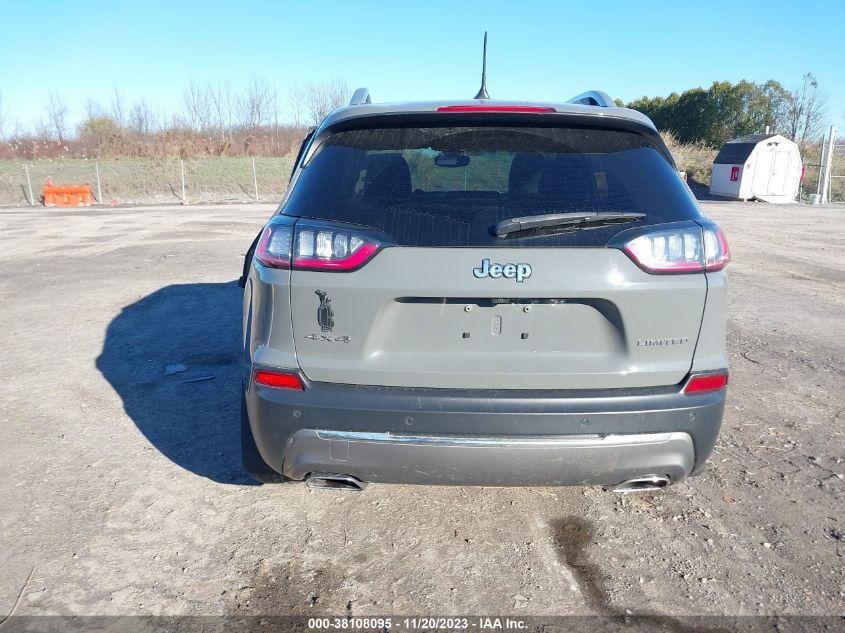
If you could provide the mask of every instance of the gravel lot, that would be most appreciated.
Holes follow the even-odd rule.
[[[701,207],[724,227],[732,247],[729,338],[732,378],[722,436],[705,474],[659,494],[620,498],[593,488],[449,488],[373,485],[361,494],[311,491],[303,485],[255,486],[239,470],[238,379],[241,295],[236,283],[245,249],[273,207],[247,206],[115,208],[87,210],[0,209],[0,388],[1,478],[0,619],[5,614],[290,614],[644,614],[664,624],[686,614],[842,614],[845,610],[845,440],[845,336],[845,209],[706,202]],[[165,376],[165,366],[183,362],[189,371]]]

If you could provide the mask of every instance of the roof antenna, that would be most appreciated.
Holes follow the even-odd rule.
[[[487,31],[484,32],[483,51],[483,62],[482,71],[481,86],[478,92],[474,98],[479,100],[490,99],[486,86],[486,66],[487,44]]]

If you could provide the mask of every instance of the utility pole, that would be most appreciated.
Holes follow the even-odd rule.
[[[24,168],[26,175],[27,183],[29,194],[29,202],[30,206],[34,206],[34,201],[32,189],[30,173],[29,172],[28,165],[24,162]]]
[[[180,159],[181,183],[182,205],[187,205],[186,196],[185,180],[184,165],[184,160]]]
[[[836,136],[836,128],[832,125],[830,128],[828,140],[826,146],[823,146],[823,151],[821,161],[819,187],[819,191],[821,198],[821,203],[826,205],[829,201],[830,179],[831,169]]]
[[[98,161],[95,164],[96,177],[97,191],[97,202],[102,204],[102,198],[100,178],[99,166]]]
[[[255,158],[253,155],[252,160],[252,170],[253,174],[254,188],[255,200],[258,201],[258,191],[257,178],[256,169]]]

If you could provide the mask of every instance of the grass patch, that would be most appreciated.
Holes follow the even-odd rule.
[[[185,195],[188,202],[267,201],[280,200],[288,183],[293,161],[293,156],[275,158],[255,157],[255,174],[253,174],[252,157],[223,157],[192,160],[182,163],[178,160],[130,159],[94,161],[83,159],[48,160],[28,161],[0,160],[0,205],[23,205],[30,204],[25,165],[28,169],[35,203],[39,203],[43,186],[50,178],[55,185],[89,184],[97,197],[97,171],[98,167],[102,202],[109,203],[113,200],[130,203],[181,202],[182,194],[182,169],[184,165]]]

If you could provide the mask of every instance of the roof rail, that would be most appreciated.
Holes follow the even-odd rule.
[[[371,102],[371,98],[368,90],[366,87],[362,87],[355,90],[350,101],[349,105],[351,106],[355,105],[370,104]]]
[[[576,96],[568,100],[567,103],[587,105],[603,107],[614,107],[615,103],[607,94],[601,91],[587,91]]]

